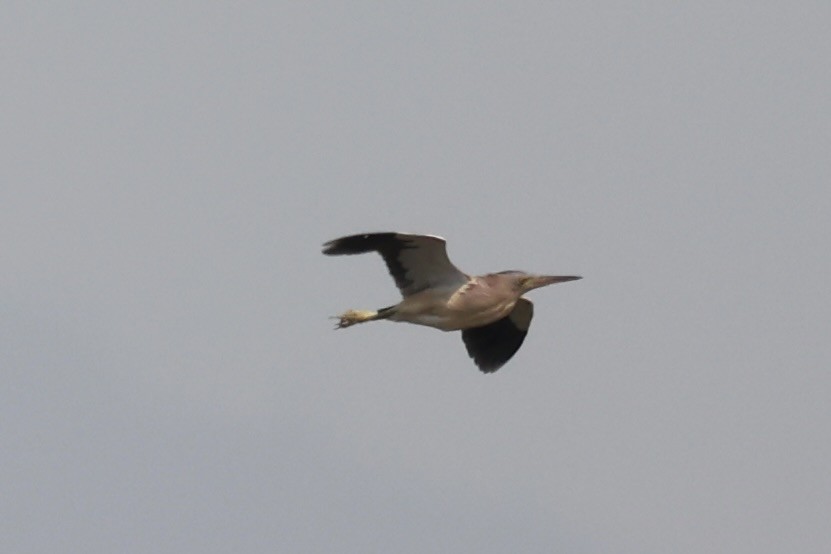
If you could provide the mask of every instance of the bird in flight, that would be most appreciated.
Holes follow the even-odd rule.
[[[486,373],[495,372],[518,351],[527,334],[533,314],[533,304],[521,295],[531,290],[552,284],[582,279],[578,276],[553,276],[529,274],[521,271],[506,271],[478,276],[467,275],[454,266],[448,258],[445,240],[436,236],[387,232],[352,235],[329,241],[322,246],[325,255],[349,255],[377,252],[381,255],[403,298],[399,303],[376,311],[350,310],[337,317],[337,328],[345,328],[360,323],[384,319],[427,326],[446,331],[460,330],[468,353],[480,370]]]

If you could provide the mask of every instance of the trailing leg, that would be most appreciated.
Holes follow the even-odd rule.
[[[358,323],[384,319],[390,317],[394,311],[395,306],[391,306],[377,311],[361,310],[349,310],[339,316],[332,317],[337,320],[336,329],[346,328]]]

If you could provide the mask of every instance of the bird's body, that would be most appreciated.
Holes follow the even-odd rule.
[[[338,328],[344,328],[359,323],[381,319],[424,325],[446,331],[461,330],[468,352],[482,371],[493,372],[509,360],[522,344],[533,314],[533,305],[521,295],[531,289],[554,283],[580,279],[573,276],[536,276],[517,271],[509,271],[478,276],[470,276],[457,269],[447,258],[444,239],[434,236],[397,233],[371,233],[340,238],[324,244],[324,253],[330,255],[357,254],[374,251],[380,252],[403,297],[402,301],[395,305],[375,311],[350,310],[339,316]]]
[[[492,296],[490,289],[482,283],[486,277],[471,277],[469,281],[460,287],[456,286],[442,286],[425,290],[403,299],[388,318],[393,321],[401,321],[433,327],[445,331],[456,331],[472,327],[479,327],[503,318],[511,312],[516,302],[516,298],[501,298]]]

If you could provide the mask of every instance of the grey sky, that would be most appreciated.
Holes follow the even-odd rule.
[[[4,378],[0,393],[0,549],[4,552],[313,552],[822,553],[831,551],[831,294],[828,289],[831,198],[828,2],[764,2],[399,3],[13,2],[5,4],[0,30],[0,364]],[[584,281],[532,292],[537,312],[524,348],[496,375],[482,375],[468,359],[458,334],[383,322],[334,332],[327,317],[349,308],[375,308],[395,302],[398,293],[378,257],[326,258],[319,245],[340,235],[378,229],[442,234],[456,265],[471,273],[510,269],[584,275]]]

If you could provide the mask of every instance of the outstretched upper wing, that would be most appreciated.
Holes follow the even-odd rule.
[[[468,353],[480,370],[487,373],[494,372],[507,362],[518,350],[525,339],[533,314],[533,304],[525,298],[520,298],[511,313],[502,319],[484,326],[462,330],[462,337]]]
[[[333,240],[324,244],[323,253],[329,255],[344,255],[359,254],[374,251],[380,253],[403,296],[408,296],[429,288],[443,285],[464,284],[469,278],[451,263],[446,253],[445,240],[438,236],[395,233],[390,232],[353,235]]]

